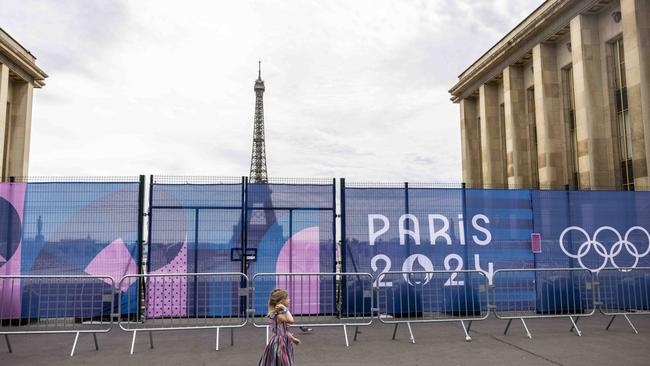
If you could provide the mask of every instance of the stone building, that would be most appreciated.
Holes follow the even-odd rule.
[[[33,89],[43,87],[46,73],[35,65],[36,58],[8,34],[0,28],[0,151],[2,155],[0,166],[3,181],[7,181],[9,176],[28,176],[28,171],[32,111]]]
[[[457,83],[451,89],[452,101],[460,104],[463,178],[468,187],[505,188],[551,188],[645,190],[649,188],[650,120],[650,0],[547,0],[461,74]]]

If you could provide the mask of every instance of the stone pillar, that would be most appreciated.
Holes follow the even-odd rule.
[[[566,156],[565,129],[561,122],[560,85],[555,52],[555,45],[542,43],[533,48],[533,65],[535,96],[535,110],[538,139],[538,161],[540,189],[558,188],[562,189],[566,183]]]
[[[9,68],[5,65],[0,63],[0,158],[0,176],[4,170],[4,164],[5,160],[3,155],[6,129],[8,123],[7,116],[8,93],[9,91]]]
[[[505,127],[507,158],[507,179],[509,188],[514,189],[530,188],[531,181],[529,151],[527,118],[526,113],[526,97],[523,74],[523,68],[520,66],[509,66],[503,72],[504,97],[505,117]]]
[[[30,147],[31,125],[33,90],[33,86],[30,82],[14,83],[14,88],[12,110],[12,114],[11,118],[13,119],[11,136],[12,140],[10,144],[8,174],[10,176],[28,176],[29,151]]]
[[[466,184],[468,188],[478,188],[482,187],[481,140],[480,127],[478,120],[477,102],[475,98],[467,98],[460,101],[461,117],[461,139],[463,180]]]
[[[497,87],[495,84],[483,84],[479,89],[480,128],[482,156],[482,164],[483,186],[487,188],[506,188],[505,171],[505,153],[502,146],[500,125],[499,120],[499,107]]]
[[[607,90],[601,76],[601,43],[599,37],[598,17],[594,15],[586,15],[580,14],[571,20],[570,25],[574,87],[575,105],[579,183],[581,188],[612,188],[616,186],[615,179],[618,159],[615,158],[611,123],[606,112],[604,91]]]
[[[623,33],[627,94],[632,135],[633,168],[635,179],[635,189],[649,189],[650,183],[648,172],[650,170],[648,152],[650,152],[650,3],[646,0],[621,0],[621,17]]]

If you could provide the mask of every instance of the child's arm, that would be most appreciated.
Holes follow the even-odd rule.
[[[294,337],[292,333],[288,333],[288,338],[289,336],[290,341],[297,345],[300,345],[301,343],[301,342],[298,338]]]
[[[294,323],[294,319],[290,312],[289,311],[284,305],[280,304],[278,304],[277,306],[276,304],[277,319],[278,321],[282,322],[291,323],[289,324]]]

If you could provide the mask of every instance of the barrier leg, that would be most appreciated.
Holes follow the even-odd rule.
[[[344,324],[343,327],[344,332],[345,340],[346,347],[349,347],[348,336],[347,329],[347,325]]]
[[[153,335],[152,331],[149,331],[149,335],[150,347],[152,349],[154,349],[153,337],[152,333]]]
[[[234,346],[234,328],[230,328],[230,345],[233,346]]]
[[[613,315],[610,320],[607,326],[606,325],[606,330],[609,330],[610,327],[616,317],[616,315]]]
[[[627,315],[628,314],[623,314],[625,318],[628,322],[628,323],[634,331],[636,335],[637,333],[638,335],[638,333],[637,329],[636,329],[631,321]]]
[[[359,326],[356,326],[355,328],[354,339],[352,340],[357,341],[357,336],[359,332]]]
[[[530,333],[526,323],[525,322],[523,318],[520,318],[523,326],[526,332],[527,337],[530,339],[532,339],[532,337],[531,333]]]
[[[93,334],[93,338],[96,350],[97,352],[99,349],[98,342],[97,340],[96,333],[91,333]]]
[[[132,355],[134,351],[134,346],[136,338],[137,332],[137,330],[134,330],[131,344],[130,355]]]
[[[396,338],[396,334],[399,323],[395,323],[394,332],[393,330],[392,340],[395,340]]]
[[[269,326],[264,327],[266,328],[266,345],[270,344],[269,343]]]
[[[578,318],[580,317],[576,318],[575,323],[577,324],[579,322],[580,318]],[[571,328],[570,327],[570,332],[573,332],[574,328],[573,324]]]
[[[470,320],[467,327],[467,331],[469,334],[472,324],[473,321]]]
[[[219,351],[219,341],[220,329],[218,326],[216,329],[216,337],[215,350],[218,351]]]
[[[622,314],[625,318],[628,323],[635,333],[635,334],[639,334],[637,330],[629,318],[627,314]],[[608,324],[606,328],[608,331],[617,315],[613,315]]]
[[[513,319],[509,319],[506,327],[503,334],[506,335],[507,335],[507,333],[511,324],[511,323]]]
[[[78,340],[80,333],[81,332],[76,332],[75,338],[72,349],[70,355],[71,358],[74,354],[75,350]]]
[[[460,321],[465,334],[465,338],[466,342],[471,342],[472,340],[472,339],[469,334],[469,330],[465,325],[463,320]]]
[[[4,335],[6,343],[8,350],[9,353],[12,353],[12,349],[11,344],[9,340],[9,338],[7,334]]]
[[[577,326],[577,322],[575,321],[574,321],[573,317],[570,316],[569,318],[571,321],[573,325],[573,328],[575,328],[577,336],[581,336],[581,332]]]
[[[410,322],[407,322],[407,326],[410,334],[410,339],[411,343],[415,344],[415,340],[412,330]]]

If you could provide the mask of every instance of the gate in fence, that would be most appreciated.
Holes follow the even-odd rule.
[[[152,177],[151,186],[149,228],[149,273],[155,274],[176,273],[193,273],[240,272],[250,276],[263,272],[284,272],[315,273],[335,271],[336,248],[335,243],[335,194],[334,181],[325,179],[297,180],[273,180],[263,183],[250,183],[244,178]],[[270,290],[271,283],[259,284],[259,291]],[[253,310],[263,314],[267,310],[262,306],[256,306]],[[247,310],[247,303],[241,302],[238,312]],[[195,283],[188,291],[190,296],[198,290]],[[242,282],[240,287],[245,290],[246,284]]]

